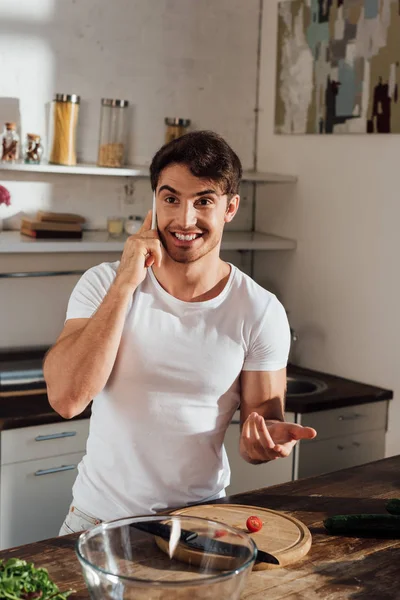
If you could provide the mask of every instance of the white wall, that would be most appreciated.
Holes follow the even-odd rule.
[[[81,2],[74,0],[3,0],[0,6],[0,65],[1,79],[0,122],[19,118],[23,138],[27,132],[46,133],[48,103],[55,92],[79,94],[82,99],[79,128],[79,156],[81,160],[96,162],[101,97],[116,97],[130,100],[133,109],[129,158],[131,163],[147,164],[164,140],[164,116],[180,116],[192,119],[193,129],[210,128],[222,134],[239,153],[245,168],[252,168],[254,147],[259,0],[147,0],[88,0]],[[144,214],[150,207],[149,180],[135,180],[133,198],[127,198],[124,187],[128,182],[123,178],[2,173],[0,182],[8,187],[12,194],[12,207],[0,206],[0,215],[8,228],[18,228],[21,211],[32,215],[39,208],[80,213],[87,217],[89,228],[104,228],[109,214]],[[0,280],[0,347],[52,343],[61,327],[66,300],[77,278],[64,278],[56,280]],[[56,262],[56,258],[24,255],[15,262],[19,270],[30,270]],[[87,266],[87,256],[62,258],[65,268]],[[245,188],[242,216],[237,225],[247,224],[251,213]],[[0,272],[12,270],[9,262],[3,255],[0,259]],[[92,255],[92,265],[100,258]]]
[[[289,311],[292,324],[299,333],[298,362],[306,366],[393,389],[396,397],[391,405],[387,443],[387,455],[400,453],[398,426],[400,422],[400,322],[399,313],[400,279],[397,261],[400,251],[400,206],[398,188],[399,136],[336,135],[325,137],[308,135],[286,136],[273,134],[274,114],[276,42],[277,30],[277,0],[266,0],[264,4],[261,65],[258,168],[297,174],[300,180],[294,187],[259,187],[257,229],[296,238],[299,247],[295,253],[263,253],[256,257],[256,276],[279,293]]]

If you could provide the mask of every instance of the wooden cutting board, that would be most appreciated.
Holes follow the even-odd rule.
[[[256,563],[253,570],[262,570],[279,568],[296,562],[309,552],[312,542],[312,537],[308,528],[300,521],[288,515],[269,509],[253,506],[228,504],[214,505],[197,505],[174,511],[170,514],[184,515],[203,518],[224,523],[247,533],[252,537],[259,549],[270,553],[277,557],[280,562],[279,566],[263,563]],[[253,515],[258,516],[263,522],[263,527],[260,532],[249,534],[246,527],[246,519]],[[221,541],[231,541],[228,534]]]

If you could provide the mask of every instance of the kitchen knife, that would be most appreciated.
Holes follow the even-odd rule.
[[[180,542],[186,545],[190,549],[230,557],[247,559],[250,556],[249,549],[243,546],[218,540],[190,531],[182,529],[179,538]],[[133,523],[129,526],[160,537],[165,540],[169,541],[171,534],[171,526],[158,522],[144,522]],[[280,565],[279,561],[273,554],[257,549],[256,563],[262,562],[275,565]]]

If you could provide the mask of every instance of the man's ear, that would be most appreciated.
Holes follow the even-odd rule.
[[[238,195],[234,195],[229,201],[227,208],[225,213],[224,222],[227,223],[232,221],[238,210],[240,202],[240,196]]]

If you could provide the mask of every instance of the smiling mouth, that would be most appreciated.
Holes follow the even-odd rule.
[[[183,234],[181,233],[171,232],[172,236],[176,239],[182,242],[192,242],[201,237],[204,234],[200,233]]]

